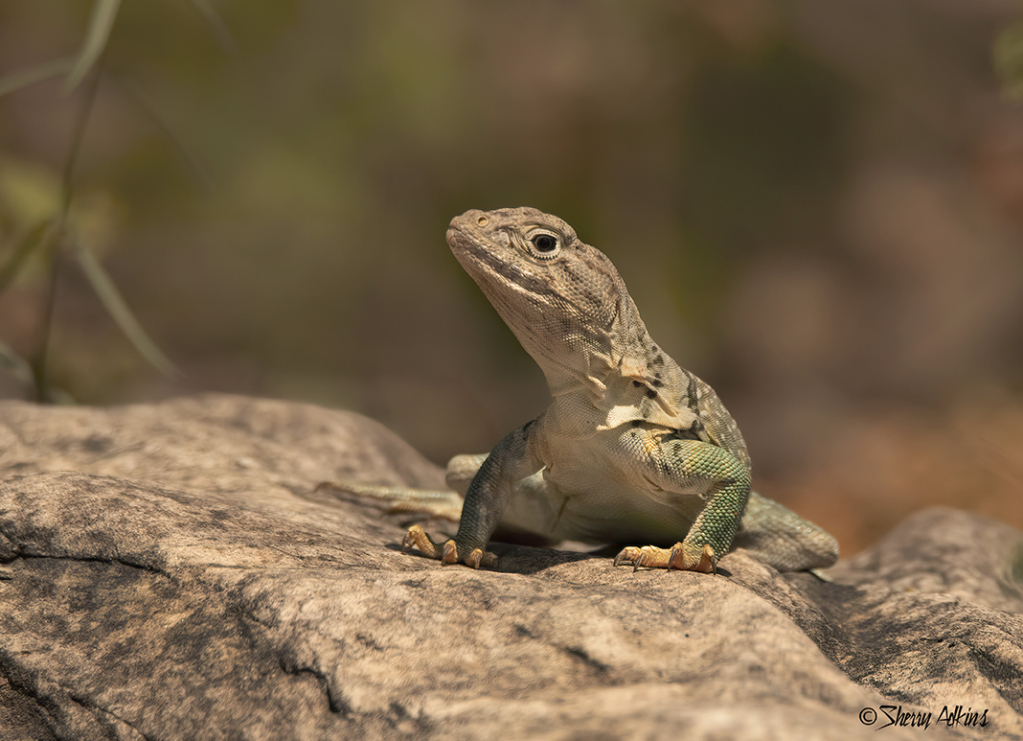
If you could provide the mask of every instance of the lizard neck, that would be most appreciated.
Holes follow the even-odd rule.
[[[597,404],[606,398],[618,379],[635,374],[648,365],[650,348],[655,347],[633,302],[625,291],[618,294],[607,323],[589,322],[575,319],[563,322],[556,332],[534,333],[529,325],[523,326],[512,317],[506,317],[506,321],[525,348],[537,363],[545,375],[551,394],[555,397],[584,392]]]
[[[597,427],[606,428],[637,420],[677,429],[692,423],[692,412],[687,406],[690,377],[651,339],[630,298],[626,297],[615,320],[606,331],[571,337],[561,348],[572,347],[573,352],[530,352],[545,374],[549,388],[556,401],[578,410],[585,405],[597,412]]]

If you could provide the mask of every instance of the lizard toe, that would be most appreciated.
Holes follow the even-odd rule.
[[[693,571],[703,573],[716,573],[716,561],[713,547],[706,543],[697,551],[695,546],[688,546],[683,543],[677,543],[671,550],[666,568]]]
[[[402,549],[403,553],[407,553],[411,547],[415,546],[422,554],[430,558],[439,558],[437,544],[433,542],[427,533],[418,525],[414,525],[409,528],[404,537],[402,543]]]
[[[454,540],[449,540],[444,543],[440,559],[443,564],[455,564],[459,562],[456,544]]]
[[[483,567],[488,568],[495,568],[498,560],[496,555],[485,551],[480,548],[475,548],[465,560],[465,563],[477,570]]]
[[[614,566],[628,563],[633,565],[635,571],[641,568],[662,568],[668,570],[674,569],[704,573],[716,573],[716,562],[713,548],[706,543],[701,547],[681,542],[669,549],[661,548],[656,546],[626,547],[614,559]]]
[[[635,566],[636,562],[641,556],[640,548],[631,546],[625,548],[616,555],[613,562],[613,566],[617,567],[623,564],[631,564]]]
[[[413,525],[407,531],[402,542],[402,550],[405,554],[414,546],[424,557],[440,560],[444,563],[456,563],[458,559],[454,541],[450,539],[442,545],[437,543],[418,525]]]
[[[457,545],[454,539],[450,539],[441,544],[433,541],[427,533],[418,525],[412,525],[406,533],[402,542],[402,551],[407,553],[412,547],[418,549],[423,556],[441,561],[444,565],[463,563],[475,569],[496,567],[498,560],[496,555],[479,548],[473,549],[464,559],[459,556]]]

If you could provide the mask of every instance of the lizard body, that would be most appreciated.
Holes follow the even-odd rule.
[[[615,564],[714,572],[717,559],[733,547],[747,547],[755,557],[783,571],[827,567],[837,559],[837,543],[828,533],[777,504],[751,492],[751,462],[740,430],[711,387],[675,362],[652,340],[617,270],[602,252],[580,241],[571,227],[560,219],[529,207],[485,212],[472,210],[452,220],[446,237],[451,250],[544,373],[554,401],[539,417],[506,435],[487,456],[458,456],[449,464],[449,485],[465,490],[456,538],[438,545],[416,525],[406,535],[405,546],[415,545],[423,554],[450,563],[494,567],[497,558],[485,548],[498,525],[556,540],[629,544],[615,559]],[[414,491],[387,496],[402,509],[428,509]],[[458,505],[448,500],[448,515]]]

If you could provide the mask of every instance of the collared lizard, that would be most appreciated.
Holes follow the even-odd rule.
[[[545,374],[554,401],[540,416],[507,434],[487,456],[457,456],[449,465],[448,484],[464,491],[464,504],[456,494],[333,484],[336,488],[392,501],[394,509],[424,511],[461,520],[455,539],[436,544],[417,524],[409,529],[403,544],[442,562],[494,567],[498,558],[485,548],[499,525],[554,540],[628,544],[615,558],[614,565],[714,572],[718,558],[734,547],[744,547],[756,558],[784,572],[827,567],[837,559],[837,541],[825,531],[778,504],[751,492],[751,462],[739,428],[710,386],[680,366],[652,340],[618,271],[602,252],[580,241],[571,227],[561,219],[528,207],[483,212],[473,209],[453,219],[446,235],[450,249]]]

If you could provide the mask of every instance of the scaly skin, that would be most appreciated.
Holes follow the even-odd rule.
[[[603,253],[581,242],[566,222],[529,207],[486,212],[470,211],[453,219],[446,237],[451,250],[544,373],[554,400],[545,413],[504,437],[485,459],[460,456],[452,461],[448,484],[469,481],[456,538],[438,545],[418,525],[410,529],[403,544],[445,563],[464,563],[476,568],[496,566],[497,557],[485,549],[499,523],[551,539],[599,543],[648,543],[624,547],[613,563],[713,573],[718,559],[736,545],[748,548],[753,556],[784,571],[830,566],[837,558],[837,542],[823,530],[777,504],[751,492],[751,463],[740,430],[711,387],[673,361],[650,337],[617,270]],[[380,495],[402,509],[432,509],[412,490]]]

